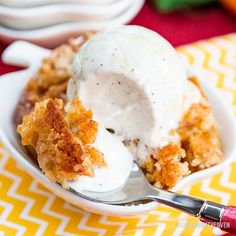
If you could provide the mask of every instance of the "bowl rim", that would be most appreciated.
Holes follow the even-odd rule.
[[[26,8],[12,7],[4,5],[0,5],[0,15],[7,16],[14,16],[26,18],[30,17],[41,16],[48,13],[55,14],[56,12],[60,12],[60,13],[68,11],[69,12],[77,12],[82,13],[95,14],[99,13],[100,14],[105,13],[108,11],[119,11],[120,8],[123,9],[127,7],[130,3],[134,3],[134,0],[121,0],[117,1],[113,1],[109,3],[106,4],[90,5],[75,3],[70,3],[66,2],[58,3],[54,2],[54,3],[35,6],[29,6]]]
[[[25,159],[24,155],[17,151],[15,147],[11,144],[6,135],[0,124],[0,139],[4,146],[16,161],[21,164],[25,171],[26,171],[40,182],[44,186],[52,191],[57,195],[69,202],[73,204],[79,206],[78,202],[83,205],[86,210],[101,214],[101,211],[103,214],[116,215],[131,215],[143,213],[149,211],[153,209],[160,204],[156,202],[150,202],[145,204],[141,204],[136,206],[116,206],[93,202],[75,195],[64,189],[60,185],[55,183],[51,183],[42,172]],[[217,172],[225,166],[229,164],[233,159],[236,154],[236,146],[234,146],[228,158],[221,163],[215,166],[200,171],[192,174],[182,179],[171,191],[175,191],[188,184],[197,178],[202,178],[213,174]],[[232,110],[229,106],[224,100],[220,98],[215,88],[209,84],[206,80],[202,80],[203,77],[192,68],[190,68],[198,78],[201,84],[209,90],[217,99],[221,103],[220,105],[227,114],[228,118],[233,126],[232,127],[234,135],[234,139],[236,140],[236,127],[235,118],[233,115]],[[32,66],[24,70],[17,72],[9,73],[0,77],[0,85],[4,81],[10,76],[18,77],[33,75],[35,68]],[[29,78],[27,76],[27,81]]]
[[[36,42],[42,43],[42,42],[54,39],[59,36],[64,39],[62,36],[62,32],[67,38],[76,34],[78,35],[79,32],[90,31],[96,31],[110,26],[115,26],[128,23],[132,18],[136,16],[144,4],[144,0],[136,0],[136,3],[131,3],[130,7],[123,12],[119,15],[109,19],[105,20],[98,21],[82,22],[73,22],[59,23],[55,25],[51,25],[43,27],[38,29],[26,30],[17,30],[9,28],[4,26],[0,26],[0,37],[2,37],[4,41],[11,42],[16,39],[21,40],[28,40]]]
[[[85,23],[85,22],[104,21],[111,20],[117,18],[121,15],[128,11],[130,7],[134,6],[134,0],[119,0],[109,4],[93,6],[89,5],[73,4],[65,3],[45,5],[41,5],[37,7],[19,8],[13,8],[5,6],[0,6],[0,19],[4,28],[9,28],[15,31],[19,30],[23,31],[38,30],[59,24],[78,22]],[[130,13],[130,18],[132,15]]]
[[[0,0],[0,3],[5,6],[10,7],[15,7],[13,8],[22,7],[29,7],[29,3],[31,4],[30,7],[35,7],[45,4],[43,5],[49,4],[64,3],[83,4],[83,5],[87,4],[92,5],[96,4],[97,5],[109,4],[113,2],[115,0],[40,0],[36,1],[39,3],[34,3],[32,4],[33,1],[31,0],[20,0],[22,1],[16,0]],[[119,1],[121,0],[116,0]]]

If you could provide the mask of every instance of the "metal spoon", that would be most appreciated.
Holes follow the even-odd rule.
[[[117,190],[111,192],[101,193],[84,191],[83,193],[79,193],[72,189],[68,189],[75,194],[86,199],[96,202],[114,205],[140,204],[145,200],[153,201],[157,201],[165,205],[172,207],[196,217],[199,217],[202,222],[218,227],[227,232],[236,233],[236,207],[232,206],[226,206],[216,203],[189,196],[183,195],[169,191],[154,187],[148,182],[145,176],[139,167],[134,161],[131,173],[124,186]]]

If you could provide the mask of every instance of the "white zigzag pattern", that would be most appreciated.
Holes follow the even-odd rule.
[[[213,39],[213,43],[214,41],[217,45],[226,50],[225,61],[227,64],[228,69],[232,71],[234,74],[234,78],[235,76],[236,68],[234,62],[235,62],[235,58],[236,48],[234,44],[223,38],[215,38],[217,39]]]
[[[144,227],[153,226],[157,226],[156,233],[155,231],[154,235],[161,235],[165,228],[166,224],[164,223],[156,222],[150,223],[146,223],[144,222],[148,219],[148,215],[141,215],[140,218],[139,222],[137,223],[137,227]]]
[[[232,77],[230,78],[227,77],[227,78],[224,82],[227,87],[232,89],[236,90],[236,84],[234,80],[236,79],[236,66],[235,68],[236,60],[236,49],[235,45],[231,43],[226,40],[220,38],[213,40],[216,42],[217,46],[219,46],[224,49],[226,53],[225,58],[225,63],[227,63],[226,65],[222,65],[226,68],[232,73]],[[233,107],[235,111],[236,107]]]
[[[4,208],[4,210],[0,216],[0,224],[7,226],[16,230],[17,230],[16,236],[17,235],[23,235],[26,229],[24,226],[21,226],[9,221],[7,219],[13,208],[13,205],[10,204],[3,201],[0,201],[0,205]],[[6,151],[2,149],[0,149],[0,153],[2,156],[0,163],[0,169],[1,173],[3,173],[3,169],[8,160],[8,155]]]
[[[223,171],[222,174],[220,181],[220,185],[227,187],[231,189],[232,189],[236,190],[236,184],[232,182],[229,181],[230,175],[232,172],[230,171]]]
[[[1,224],[14,229],[18,231],[17,232],[16,235],[18,236],[23,235],[26,229],[24,226],[21,226],[12,222],[11,222],[7,219],[12,210],[14,206],[8,203],[1,201],[0,202],[0,206],[4,207],[4,211],[3,212],[0,216],[0,224]]]
[[[135,225],[138,227],[145,228],[151,226],[158,226],[158,228],[157,228],[155,233],[153,234],[156,235],[161,235],[161,234],[164,230],[166,226],[166,223],[155,222],[151,223],[145,223],[145,222],[148,218],[150,216],[147,216],[152,212],[149,213],[148,214],[139,216],[140,219],[139,220],[137,224]],[[137,219],[137,216],[126,216],[124,217],[120,217],[123,219],[129,219],[133,218]],[[133,232],[135,230],[127,230],[125,233]],[[166,218],[166,214],[169,215],[167,212],[165,215],[164,213],[162,217]],[[152,211],[153,214],[155,212],[153,211]],[[154,214],[157,215],[161,215],[159,214]],[[138,233],[141,234],[141,231]],[[142,229],[143,231],[145,230],[143,229]]]
[[[198,67],[196,66],[200,65],[199,56],[200,55],[204,56],[204,52],[203,52],[199,49],[193,46],[184,46],[185,49],[190,55],[192,50],[193,52],[198,55],[194,58],[196,59],[193,66],[192,64],[192,67],[196,70],[198,70],[202,72],[204,76],[208,79],[208,82],[212,84],[215,88],[220,75],[208,69],[202,67]],[[216,61],[219,60],[220,55],[219,53],[220,51],[218,50],[211,51],[211,56],[214,52],[214,56],[215,57],[211,57],[210,61],[209,62],[209,66],[214,69],[219,70],[218,66],[218,65],[221,65]],[[216,89],[222,94],[222,96],[227,103],[232,105],[233,95],[233,94],[229,92],[219,88]],[[234,74],[225,68],[224,69],[223,68],[225,74],[225,71],[227,74],[230,73],[230,77],[232,78],[233,81],[234,75],[233,77]],[[204,43],[202,42],[200,45],[203,50],[207,50],[209,53],[208,47],[204,47]],[[236,107],[232,107],[233,111],[236,112]],[[224,81],[225,84],[225,81],[228,81],[228,75],[227,77]],[[229,85],[228,87],[231,88],[233,87]],[[181,53],[182,57],[185,57],[183,53],[183,56]],[[217,51],[218,51],[218,54],[216,54]],[[214,58],[216,59],[217,58],[214,62]],[[234,82],[234,86],[235,88],[235,84]],[[204,59],[205,58],[201,59],[204,60]],[[219,66],[219,67],[223,67],[221,66]],[[187,57],[186,60],[187,62]],[[213,63],[212,61],[213,59]],[[213,79],[214,77],[214,81]]]
[[[85,212],[83,217],[78,226],[80,229],[87,230],[91,232],[99,233],[98,234],[98,236],[101,236],[105,234],[106,230],[102,229],[100,229],[88,226],[86,224],[90,216],[90,214]]]
[[[159,226],[158,227],[155,233],[153,234],[156,236],[162,235],[163,231],[165,230],[166,224],[167,223],[157,223],[155,224]]]
[[[113,222],[108,220],[108,216],[102,216],[99,222],[102,224],[109,225],[119,226],[118,230],[116,231],[115,235],[118,235],[122,233],[128,223],[124,222],[117,222],[119,221]]]
[[[203,44],[202,42],[202,47],[212,55],[211,60],[209,61],[209,65],[216,70],[224,74],[227,78],[228,79],[223,82],[230,82],[229,87],[230,88],[235,88],[236,86],[234,82],[233,84],[233,80],[235,76],[235,71],[233,70],[229,67],[220,63],[220,59],[222,55],[222,52],[220,48],[214,44],[213,44],[210,42],[204,42]],[[221,48],[225,50],[225,46],[221,46]],[[219,41],[215,40],[212,41],[217,43]]]
[[[106,233],[106,229],[102,229],[88,226],[86,224],[88,220],[91,215],[91,214],[87,212],[73,206],[72,205],[65,202],[64,207],[71,210],[79,213],[83,215],[83,217],[78,226],[79,229],[81,229],[92,232],[98,233],[98,236],[101,236],[105,234]]]
[[[23,210],[20,215],[21,218],[35,223],[39,225],[39,229],[37,230],[36,235],[40,235],[43,233],[47,226],[47,223],[39,219],[29,215],[29,213],[31,209],[35,202],[30,198],[23,196],[17,193],[17,189],[18,189],[22,182],[22,180],[20,177],[16,176],[13,174],[4,169],[2,169],[2,174],[12,180],[13,180],[13,183],[9,190],[7,194],[8,196],[19,200],[24,202],[25,204],[25,206]]]
[[[48,190],[44,191],[38,188],[37,189],[38,181],[37,183],[35,179],[31,184],[29,188],[31,191],[47,197],[47,201],[43,207],[42,208],[42,212],[49,215],[59,219],[61,220],[61,222],[56,231],[56,234],[62,234],[60,235],[70,236],[75,235],[70,233],[64,231],[64,230],[66,226],[69,221],[68,217],[62,215],[50,210],[51,207],[55,199],[57,197],[47,191]]]
[[[226,51],[225,57],[225,61],[228,65],[218,63],[216,66],[218,70],[223,71],[226,76],[224,80],[224,87],[236,91],[236,85],[235,81],[236,77],[236,66],[235,68],[236,60],[236,48],[234,44],[229,42],[228,41],[221,38],[212,39],[214,43],[215,42],[217,46],[222,48]],[[236,113],[236,106],[232,106],[232,102],[234,98],[234,96],[232,92],[227,92],[220,88],[218,88],[222,94],[225,101],[227,100],[228,104],[231,105],[232,110]],[[233,68],[233,64],[234,62],[234,66]],[[214,46],[213,43],[212,46]],[[224,70],[221,69],[224,68]]]
[[[222,45],[223,44],[226,49],[226,55],[225,60],[229,67],[235,72],[236,72],[235,61],[236,63],[236,56],[235,58],[236,53],[236,49],[235,44],[231,43],[224,39],[218,39],[217,42]]]
[[[170,214],[170,213],[162,211],[159,211],[158,209],[154,211],[150,211],[149,214],[154,215],[158,215],[158,217],[159,215],[158,220],[169,221],[173,221],[169,218]]]
[[[212,56],[209,62],[209,66],[214,69],[224,74],[227,79],[224,80],[224,87],[230,89],[234,88],[236,89],[235,83],[233,82],[234,76],[235,75],[228,67],[221,64],[219,62],[221,56],[221,52],[219,48],[218,47],[214,47],[213,44],[205,42],[203,44],[202,42],[202,47],[212,55],[215,55],[213,56]],[[225,99],[227,98],[227,101],[231,104],[232,104],[233,98],[233,94],[229,92],[225,93],[224,92],[224,96],[221,96]],[[219,91],[222,92],[222,89],[218,88]],[[227,97],[226,96],[227,94]]]
[[[194,65],[199,68],[202,68],[203,67],[203,63],[205,58],[205,54],[201,51],[196,48],[196,47],[190,45],[188,46],[184,46],[180,48],[182,48],[188,52],[188,54],[193,55],[194,55]],[[188,65],[189,63],[188,59],[185,59],[185,61]],[[180,53],[182,57],[182,54],[185,58],[185,55]]]
[[[193,46],[186,46],[185,50],[186,49],[192,56],[193,54],[195,59],[194,63],[194,67],[198,70],[201,70],[204,74],[204,76],[209,80],[207,81],[213,85],[213,86],[217,86],[216,85],[218,81],[218,75],[214,72],[203,67],[203,63],[205,60],[205,52],[202,51],[202,43],[198,43],[197,46],[199,47]],[[197,48],[200,47],[201,49]]]
[[[221,198],[221,203],[225,205],[229,202],[230,196],[230,194],[225,192],[222,192],[218,190],[214,189],[210,187],[211,181],[210,177],[209,179],[207,179],[202,182],[201,189],[202,192],[209,193],[213,195],[217,196]]]
[[[23,235],[23,234],[25,231],[25,227],[17,225],[18,224],[13,223],[8,221],[7,218],[13,208],[14,207],[10,204],[2,201],[0,201],[0,205],[4,208],[4,210],[0,216],[0,224],[7,226],[14,229],[18,231],[17,234],[18,235]],[[0,163],[0,170],[2,173],[3,168],[6,163],[8,159],[8,157],[6,151],[2,149],[0,149],[0,154],[2,155]],[[1,233],[3,234],[2,231]]]

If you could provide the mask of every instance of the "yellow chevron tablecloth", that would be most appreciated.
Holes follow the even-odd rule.
[[[83,211],[65,202],[48,191],[38,183],[17,164],[8,154],[4,147],[0,145],[0,235],[87,235],[91,236],[96,235],[192,235],[218,235],[222,233],[219,229],[214,229],[210,226],[205,226],[193,217],[184,214],[172,209],[162,206],[144,215],[129,217],[114,217],[91,214]],[[192,65],[196,66],[205,73],[206,79],[217,88],[222,97],[231,105],[234,113],[236,112],[236,34],[227,35],[215,38],[180,47],[178,50],[184,60]],[[230,165],[226,171],[217,174],[211,178],[205,180],[201,183],[183,189],[182,193],[204,198],[224,204],[236,204],[236,161]]]

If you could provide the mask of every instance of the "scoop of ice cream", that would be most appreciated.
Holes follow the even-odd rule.
[[[115,28],[106,30],[94,36],[83,45],[73,64],[73,75],[70,81],[67,95],[69,99],[77,97],[82,101],[85,106],[93,111],[95,119],[106,128],[112,130],[122,141],[127,140],[136,140],[138,143],[138,148],[137,157],[147,156],[146,147],[159,147],[163,141],[165,144],[171,129],[176,127],[182,115],[182,104],[187,82],[185,71],[174,48],[162,37],[155,32],[139,26],[120,26]]]

